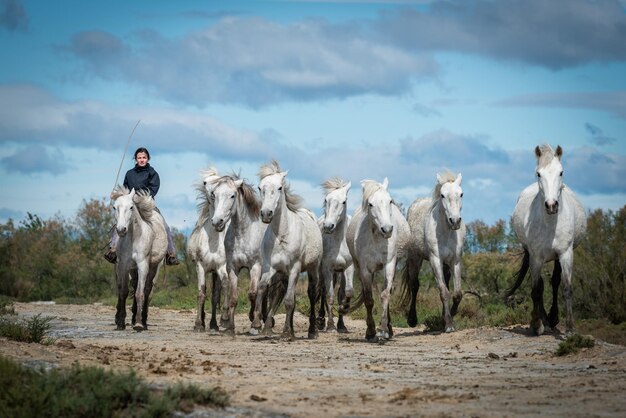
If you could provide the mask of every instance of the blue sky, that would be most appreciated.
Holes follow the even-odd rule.
[[[323,196],[320,184],[331,175],[353,181],[348,204],[355,209],[360,199],[360,179],[389,180],[392,196],[407,207],[415,198],[430,194],[437,172],[447,169],[463,174],[464,201],[463,214],[465,221],[509,219],[519,192],[534,179],[534,146],[546,142],[564,149],[565,182],[578,194],[586,209],[618,209],[626,204],[626,2],[617,0],[332,1],[64,1],[0,0],[0,221],[23,219],[28,211],[45,219],[57,215],[72,219],[83,201],[107,197],[113,187],[126,142],[136,122],[141,121],[132,139],[120,176],[132,166],[132,153],[137,146],[147,146],[163,182],[156,201],[170,224],[186,231],[196,220],[195,184],[200,170],[214,164],[223,173],[239,172],[256,185],[258,167],[274,158],[288,171],[292,189],[305,199],[305,205],[320,215]]]

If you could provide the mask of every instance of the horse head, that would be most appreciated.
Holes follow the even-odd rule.
[[[122,194],[116,198],[114,205],[116,222],[116,229],[119,236],[122,237],[126,235],[133,217],[133,213],[136,209],[133,199],[135,195],[134,187],[130,192],[131,193]]]
[[[444,210],[447,222],[452,230],[458,230],[461,226],[461,216],[463,192],[461,186],[462,177],[460,172],[453,181],[447,181],[439,174],[437,174],[437,180],[439,184],[441,184],[439,199]]]
[[[225,176],[220,179],[212,190],[210,195],[214,206],[214,212],[211,221],[214,228],[219,232],[223,231],[230,220],[236,208],[236,204],[239,190],[243,183],[243,179],[234,179],[229,176]]]
[[[563,168],[561,163],[562,149],[559,144],[554,152],[549,145],[543,145],[535,147],[535,154],[537,158],[537,167],[536,172],[539,189],[544,198],[544,204],[547,214],[552,215],[558,213],[560,197],[563,186],[562,175],[563,177]]]
[[[266,223],[270,223],[281,201],[284,197],[284,180],[288,172],[286,171],[281,171],[281,172],[270,174],[262,178],[259,184],[259,188],[262,204],[260,213],[262,222]]]
[[[391,209],[393,201],[388,191],[388,180],[386,177],[382,184],[371,180],[364,180],[361,182],[363,189],[363,204],[362,209],[367,214],[371,221],[374,230],[381,234],[383,238],[387,239],[391,237],[393,233],[393,225],[391,217]]]
[[[324,213],[323,232],[328,234],[332,233],[340,222],[346,218],[347,214],[347,195],[351,186],[351,182],[344,184],[342,181],[340,186],[333,188],[327,192],[324,202]]]

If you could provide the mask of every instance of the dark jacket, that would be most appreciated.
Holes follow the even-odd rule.
[[[138,191],[143,189],[149,191],[152,197],[155,197],[160,187],[160,179],[158,174],[154,168],[153,168],[147,163],[143,168],[137,165],[132,169],[127,171],[123,184],[130,190],[134,189]]]

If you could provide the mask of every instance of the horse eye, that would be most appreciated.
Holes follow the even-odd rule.
[[[537,173],[537,177],[540,178],[541,178],[541,175],[538,171]]]
[[[463,197],[463,193],[461,193],[460,195],[461,199]]]
[[[346,205],[347,201],[343,201],[343,205]]]
[[[371,203],[369,203],[369,207],[373,207],[373,204]]]
[[[282,186],[277,189],[280,191],[282,191],[283,187]]]
[[[207,181],[203,181],[203,185],[206,186],[207,185]]]
[[[446,197],[442,194],[440,195],[441,199],[444,199]]]
[[[231,199],[234,199],[235,197],[234,193],[232,196],[231,194]]]
[[[561,171],[560,174],[561,178],[563,175],[563,171]]]

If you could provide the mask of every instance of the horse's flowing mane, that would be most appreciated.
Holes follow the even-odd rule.
[[[363,191],[362,202],[362,207],[363,211],[367,211],[368,202],[371,196],[379,190],[382,189],[382,184],[376,181],[372,180],[362,180],[361,182]]]
[[[290,211],[295,212],[302,208],[302,198],[299,196],[291,192],[289,183],[285,181],[284,184],[283,190],[287,206]],[[272,160],[269,164],[264,164],[259,170],[258,174],[261,180],[269,176],[274,174],[278,174],[282,172],[278,162],[276,160]]]
[[[321,185],[327,193],[341,188],[346,186],[348,183],[342,179],[338,177],[332,177],[327,180],[321,184]]]
[[[434,202],[435,202],[441,199],[441,189],[444,184],[454,182],[458,176],[448,170],[446,170],[439,174],[432,193],[432,198]]]
[[[538,147],[541,154],[538,158],[538,168],[542,168],[548,165],[552,160],[555,156],[554,150],[552,148],[549,144],[543,144]]]
[[[237,174],[234,173],[228,176],[223,176],[213,181],[212,184],[217,187],[225,183],[230,187],[236,189],[238,198],[241,199],[250,214],[257,217],[260,213],[260,203],[254,188]],[[241,180],[242,181],[241,187],[237,188],[235,182]]]
[[[152,221],[152,217],[155,207],[155,202],[151,195],[149,191],[142,189],[138,191],[137,190],[133,198],[133,202],[137,208],[139,214],[144,221],[151,223]],[[118,185],[112,193],[110,197],[114,200],[122,196],[130,195],[130,190],[123,186]]]

